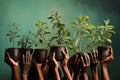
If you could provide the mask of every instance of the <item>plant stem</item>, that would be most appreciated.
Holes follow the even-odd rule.
[[[82,38],[83,36],[82,33],[79,39],[81,40],[79,40],[80,42],[80,46],[82,44]],[[79,46],[79,51],[81,51],[81,48],[83,47]]]
[[[13,48],[14,46],[14,36],[13,38]]]

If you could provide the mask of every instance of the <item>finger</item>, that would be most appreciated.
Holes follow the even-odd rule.
[[[34,57],[33,59],[32,59],[34,64],[36,64],[36,61]]]
[[[90,64],[90,59],[88,54],[86,54],[86,63],[88,67]]]
[[[62,47],[62,51],[64,58],[69,58],[68,55],[68,51],[67,54],[63,48]],[[65,46],[65,48],[66,48],[66,47]]]
[[[11,58],[9,52],[8,54],[8,51],[6,55],[9,60]]]
[[[95,51],[96,57],[96,63],[98,63],[98,51],[97,50]]]
[[[65,48],[67,56],[68,54],[68,50],[66,46]]]
[[[86,65],[87,63],[87,57],[85,52],[84,54],[84,61]]]
[[[94,64],[96,61],[96,52],[94,50],[93,54],[94,60]]]
[[[53,52],[52,59],[55,59],[55,52]]]
[[[95,53],[96,51],[96,56],[98,59],[98,51],[96,49]]]
[[[32,54],[28,53],[28,62],[31,63],[31,55]]]
[[[83,67],[85,67],[85,63],[82,55],[81,57],[80,57],[82,61]]]
[[[93,53],[90,53],[90,55],[92,63],[94,62]]]
[[[25,62],[25,57],[23,53],[22,57],[23,55],[23,65]]]
[[[75,61],[73,62],[76,62],[78,58],[78,56],[79,55],[75,54]]]
[[[88,66],[90,66],[90,59],[89,55],[87,55],[88,61]]]
[[[8,61],[9,61],[11,57],[10,56],[8,52],[5,54],[5,60]]]
[[[111,46],[110,47],[109,54],[112,55],[113,54],[113,50]]]

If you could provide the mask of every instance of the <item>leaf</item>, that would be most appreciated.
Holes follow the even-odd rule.
[[[53,29],[54,31],[55,27],[57,27],[57,23],[54,23],[53,25]]]
[[[6,36],[11,36],[11,34],[6,34]]]
[[[75,32],[74,35],[74,37],[77,37],[79,34],[79,32]]]
[[[78,38],[75,42],[75,47],[76,45],[77,47],[79,40]]]
[[[97,27],[94,25],[89,25],[88,24],[87,29],[95,29]]]
[[[55,36],[50,39],[52,40],[57,39],[57,37]]]
[[[53,17],[51,16],[49,17],[47,18],[49,19],[53,19]]]
[[[104,20],[105,25],[111,24],[110,23],[110,19],[106,19],[108,20]]]
[[[75,25],[79,25],[75,22],[71,22],[71,24]]]
[[[55,17],[59,16],[58,15],[58,12],[55,12]]]
[[[83,30],[89,34],[92,32],[90,31],[92,30],[88,29]]]
[[[101,37],[99,36],[98,35],[98,40],[101,41],[102,41]]]
[[[112,43],[112,40],[111,39],[107,39],[108,42],[111,43]]]
[[[11,43],[13,38],[11,37],[10,37],[9,40]]]
[[[46,34],[50,34],[50,32],[45,32],[44,35]]]
[[[60,26],[60,30],[64,30],[65,26],[65,24],[61,24]]]
[[[15,37],[20,37],[20,35],[16,35]]]

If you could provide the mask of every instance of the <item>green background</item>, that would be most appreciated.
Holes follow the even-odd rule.
[[[11,45],[9,42],[8,38],[5,36],[8,31],[8,25],[14,22],[17,22],[19,25],[21,30],[20,34],[25,33],[29,30],[34,30],[35,22],[40,19],[44,21],[48,21],[47,18],[50,14],[52,10],[53,11],[58,10],[60,14],[63,18],[63,21],[67,24],[69,24],[69,22],[74,21],[77,16],[82,15],[86,15],[90,17],[89,22],[96,25],[103,24],[103,20],[108,18],[111,20],[111,24],[115,26],[116,33],[112,38],[113,42],[112,45],[114,52],[114,59],[113,61],[109,63],[108,68],[111,79],[112,80],[119,80],[120,68],[120,52],[119,48],[120,44],[120,37],[119,39],[120,31],[120,27],[119,29],[120,23],[120,2],[117,0],[0,0],[0,80],[10,80],[11,78],[11,68],[5,63],[4,62],[4,53],[6,48],[11,47]],[[100,68],[99,70],[99,75],[100,73]]]

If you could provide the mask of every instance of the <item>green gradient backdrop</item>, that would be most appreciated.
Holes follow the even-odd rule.
[[[112,46],[114,50],[114,60],[108,65],[109,71],[111,78],[111,80],[119,80],[120,69],[120,56],[119,52],[120,52],[119,48],[120,44],[120,37],[119,39],[120,31],[120,27],[119,29],[120,23],[120,9],[117,8],[119,7],[117,0],[0,0],[0,80],[10,80],[11,78],[11,71],[10,67],[6,64],[4,62],[4,52],[5,48],[7,48],[11,46],[11,45],[8,40],[8,39],[5,35],[8,31],[8,25],[15,21],[20,25],[21,33],[25,33],[28,30],[34,30],[33,25],[34,27],[34,23],[38,20],[41,19],[44,21],[48,21],[47,18],[53,10],[58,10],[60,14],[63,18],[63,21],[67,24],[72,21],[76,19],[74,18],[80,15],[86,15],[90,17],[90,23],[92,23],[96,25],[101,24],[102,24],[102,20],[109,18],[111,19],[111,24],[115,25],[116,28],[115,29],[117,33],[112,38],[113,42]]]

